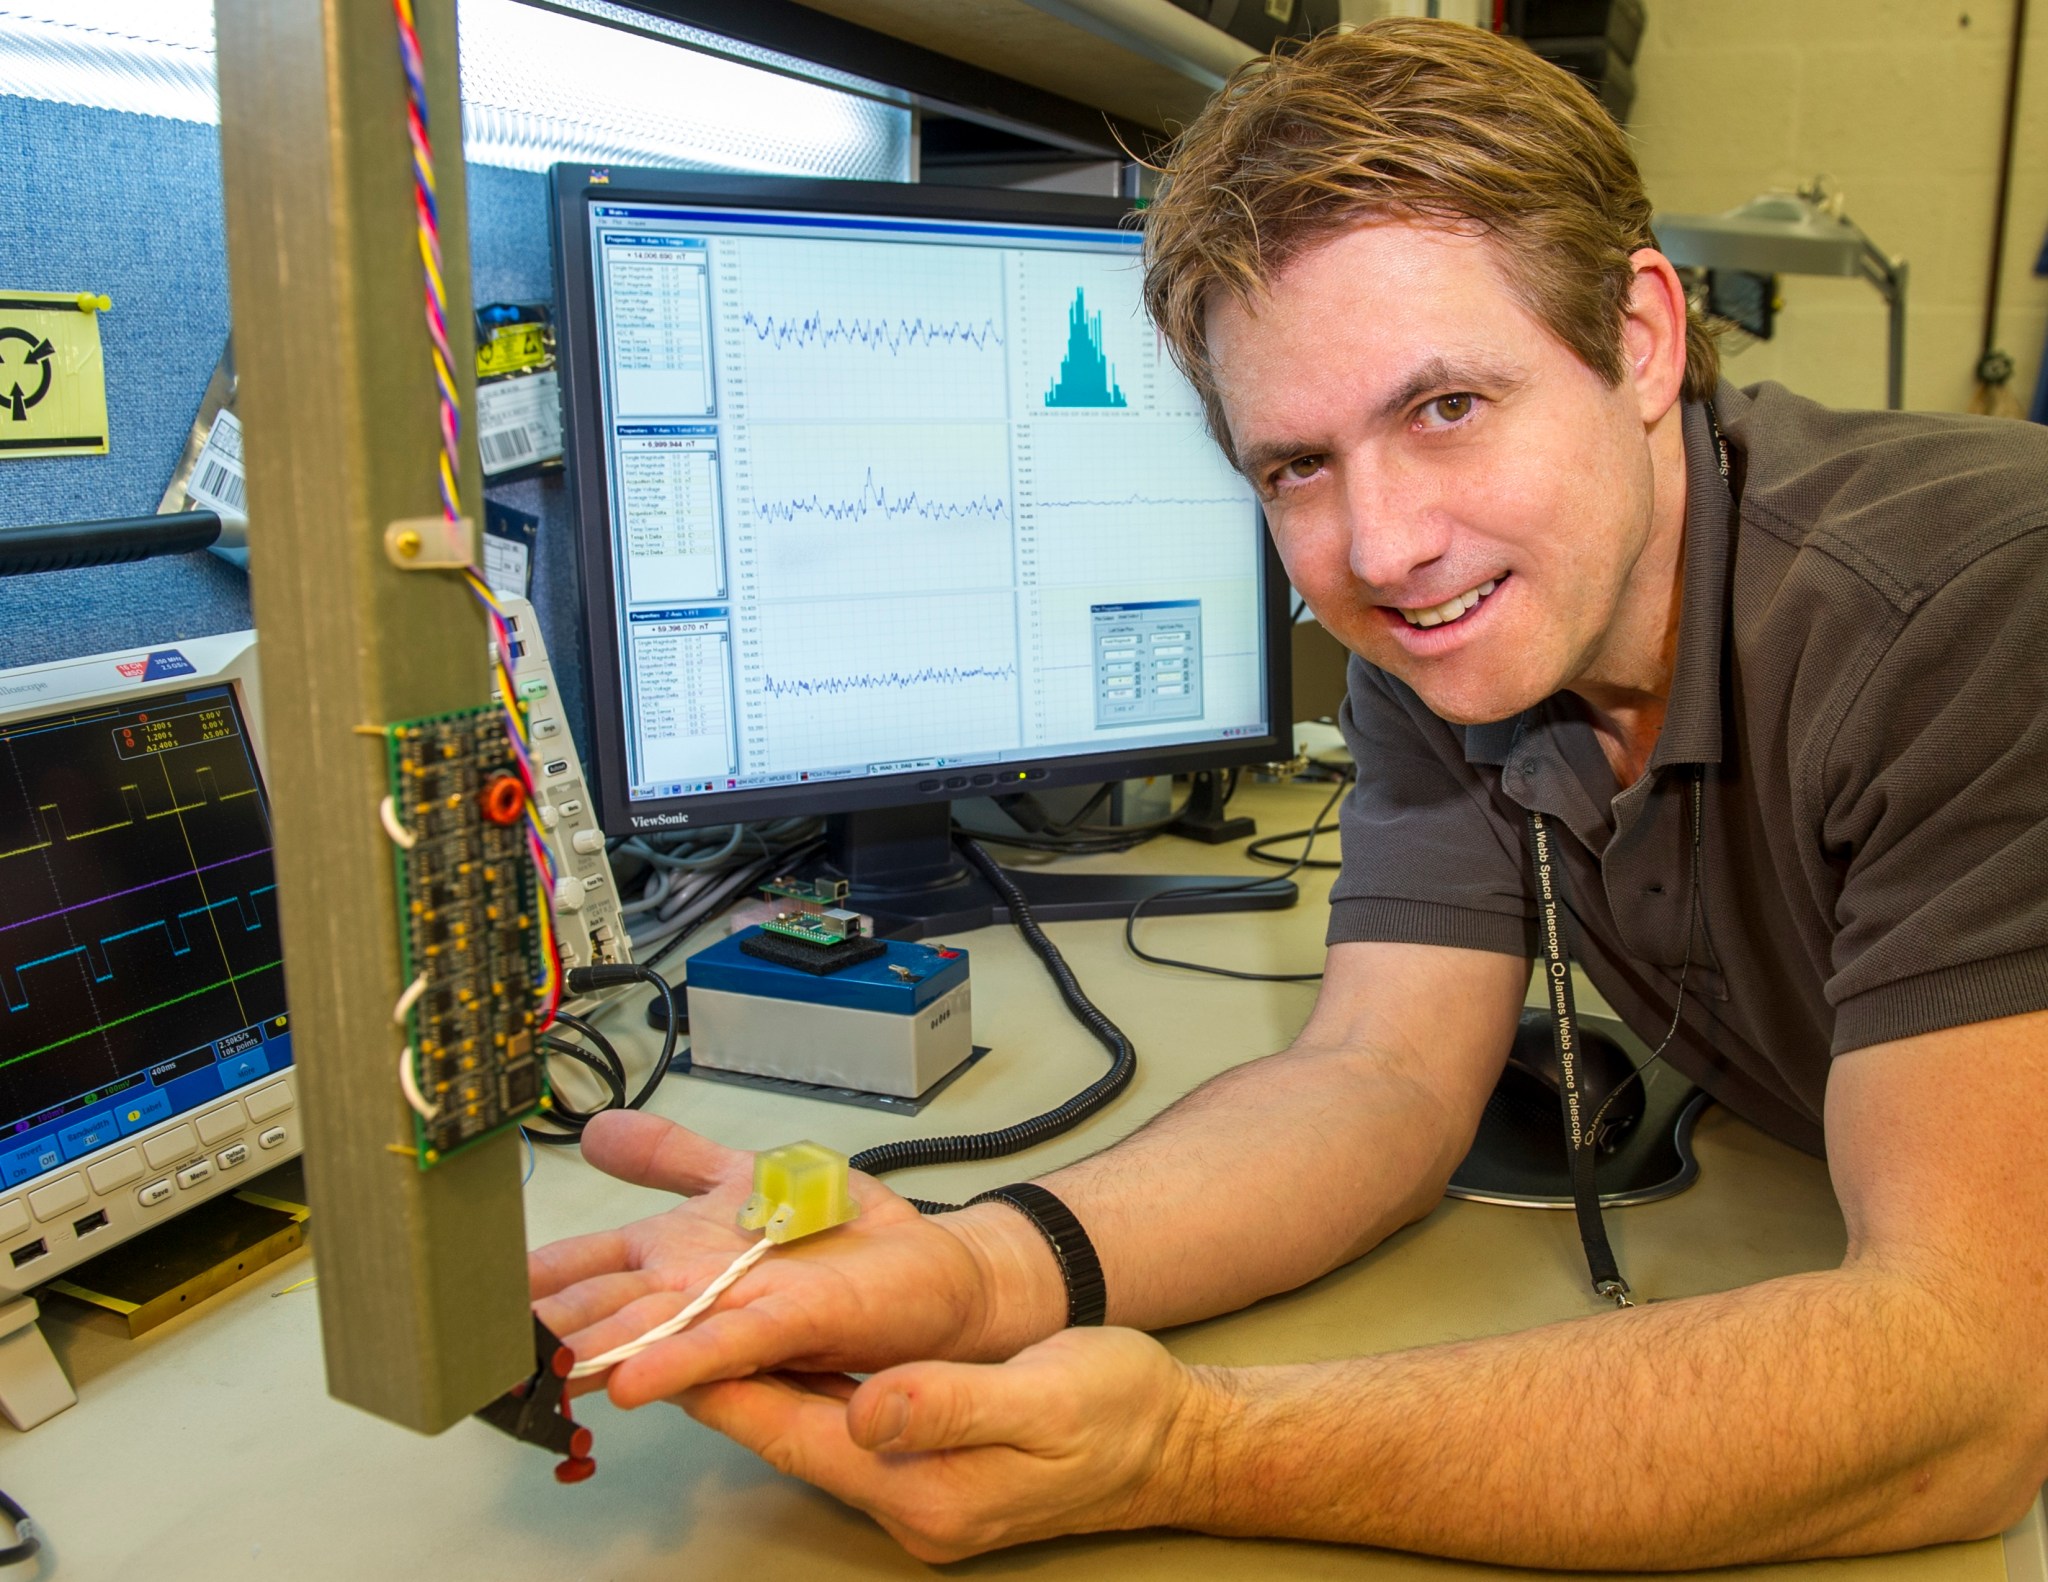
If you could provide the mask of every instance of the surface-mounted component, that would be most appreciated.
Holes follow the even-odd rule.
[[[399,818],[414,837],[410,848],[394,847],[404,969],[409,981],[423,981],[406,1019],[416,1085],[433,1113],[415,1116],[415,1139],[421,1168],[542,1108],[546,1097],[543,1067],[535,1046],[543,971],[538,888],[523,825],[494,822],[487,814],[482,791],[517,771],[500,710],[485,708],[406,722],[388,732],[391,791]]]

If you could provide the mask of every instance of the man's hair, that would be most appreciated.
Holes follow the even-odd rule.
[[[1511,289],[1539,320],[1610,386],[1626,374],[1621,329],[1633,282],[1630,255],[1655,244],[1648,198],[1623,133],[1584,84],[1510,40],[1455,23],[1389,17],[1245,64],[1165,152],[1159,195],[1146,215],[1146,305],[1179,364],[1203,396],[1212,431],[1228,453],[1233,449],[1219,405],[1206,334],[1207,310],[1222,297],[1250,304],[1290,261],[1360,222],[1410,218],[1478,231],[1489,238]],[[1688,313],[1685,397],[1699,401],[1711,395],[1718,377],[1718,349],[1697,315]]]

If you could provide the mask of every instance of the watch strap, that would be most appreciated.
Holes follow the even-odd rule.
[[[1078,1219],[1054,1193],[1039,1184],[1026,1182],[1009,1185],[981,1193],[970,1200],[970,1205],[986,1202],[1001,1202],[1023,1214],[1047,1241],[1059,1265],[1068,1298],[1067,1326],[1102,1326],[1106,1312],[1106,1286],[1097,1253]]]

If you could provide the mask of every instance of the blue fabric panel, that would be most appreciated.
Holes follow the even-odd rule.
[[[0,289],[104,292],[115,306],[100,322],[109,401],[110,451],[105,457],[0,460],[0,525],[26,525],[154,513],[228,334],[229,320],[217,129],[205,125],[0,96],[0,141],[9,172],[0,186]],[[190,556],[0,580],[0,666],[34,663],[166,640],[244,629],[251,624],[246,577],[216,556]]]

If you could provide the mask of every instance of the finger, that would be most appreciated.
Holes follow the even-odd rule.
[[[661,1270],[645,1271],[618,1271],[589,1279],[534,1304],[535,1315],[556,1335],[569,1342],[634,1302],[655,1292],[678,1288]]]
[[[801,1390],[844,1402],[849,1400],[858,1389],[860,1381],[842,1372],[814,1372],[798,1370],[782,1370],[779,1375]]]
[[[607,1111],[593,1118],[584,1130],[581,1147],[586,1160],[605,1173],[632,1183],[690,1196],[709,1191],[751,1167],[751,1155],[719,1145],[665,1119],[639,1111]]]
[[[793,1363],[821,1359],[824,1354],[815,1316],[790,1298],[769,1294],[728,1307],[715,1307],[694,1325],[618,1365],[611,1373],[610,1397],[622,1408],[637,1407],[706,1383],[764,1373]],[[744,1297],[745,1280],[721,1301]]]
[[[846,1406],[837,1398],[807,1390],[789,1376],[773,1375],[720,1382],[691,1389],[678,1402],[691,1417],[751,1450],[781,1472],[807,1481],[862,1509],[872,1509],[889,1471],[875,1456],[855,1445],[846,1432]]]
[[[612,1230],[560,1240],[529,1252],[529,1277],[532,1295],[536,1301],[551,1296],[580,1281],[628,1268],[634,1260],[624,1230]]]
[[[848,1430],[854,1442],[875,1451],[916,1452],[986,1445],[1009,1445],[1031,1451],[1046,1437],[1048,1386],[1043,1371],[1010,1364],[976,1364],[916,1362],[885,1370],[864,1383],[848,1405]]]

